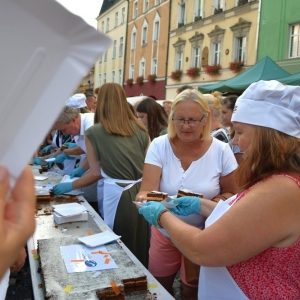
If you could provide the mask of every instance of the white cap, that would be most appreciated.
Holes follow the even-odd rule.
[[[300,138],[300,86],[294,86],[284,85],[276,80],[266,81],[261,80],[250,85],[237,100],[233,112],[231,120],[233,122],[239,122],[271,128],[279,131],[294,137]]]
[[[80,93],[76,94],[75,94],[69,98],[66,102],[66,105],[76,109],[86,107],[86,96],[84,94]]]

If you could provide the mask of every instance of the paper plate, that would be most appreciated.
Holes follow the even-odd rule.
[[[53,205],[54,211],[58,213],[63,216],[72,216],[80,214],[83,212],[85,212],[87,210],[84,206],[77,203],[66,203],[68,204]]]
[[[53,158],[43,159],[47,162],[52,162],[57,158],[54,157]]]
[[[177,206],[178,205],[173,204],[166,200],[159,202],[167,208],[173,208]],[[145,206],[147,203],[147,201],[145,200],[142,202],[132,201],[136,206],[141,207]]]
[[[79,238],[77,239],[86,245],[90,247],[94,247],[98,246],[103,245],[116,240],[120,238],[122,236],[119,236],[107,230],[104,232]]]

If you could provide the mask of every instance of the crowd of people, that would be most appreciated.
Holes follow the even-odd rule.
[[[54,135],[47,135],[41,151],[51,151],[48,157],[55,158],[49,169],[58,166],[76,181],[54,185],[54,194],[62,194],[78,188],[85,189],[85,197],[106,223],[170,294],[175,295],[172,286],[176,274],[180,271],[181,299],[300,299],[300,224],[298,220],[300,211],[300,87],[284,85],[277,81],[259,81],[249,86],[241,96],[233,95],[223,97],[221,93],[203,94],[189,85],[180,87],[174,100],[158,104],[154,99],[147,97],[132,107],[128,104],[124,89],[117,83],[106,83],[99,88],[97,96],[76,94],[69,98],[53,126]],[[1,226],[0,236],[2,241],[0,249],[3,258],[0,267],[1,284],[5,285],[10,270],[14,272],[19,270],[25,258],[23,246],[34,230],[34,184],[30,169],[24,171],[9,195],[9,181],[7,169],[0,168]],[[170,200],[171,208],[166,208],[161,202],[149,201],[139,209],[132,201],[144,201],[151,190],[160,191],[174,197],[180,188],[203,194],[203,197],[187,196]],[[36,152],[33,162],[39,164],[43,163]]]

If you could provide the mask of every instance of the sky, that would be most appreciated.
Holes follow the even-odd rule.
[[[97,23],[96,19],[99,14],[102,4],[103,0],[55,0],[58,2],[66,8],[73,13],[82,17],[87,23],[95,28],[97,28]]]

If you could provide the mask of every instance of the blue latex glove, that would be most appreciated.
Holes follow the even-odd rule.
[[[70,149],[78,147],[79,146],[75,143],[65,143],[68,145],[68,149]]]
[[[57,194],[62,194],[67,193],[73,190],[73,183],[71,182],[64,182],[66,183],[61,183],[57,185],[56,184],[53,188],[54,194],[59,195]]]
[[[178,215],[185,216],[187,216],[193,214],[200,214],[200,207],[201,205],[200,198],[195,196],[185,196],[170,201],[170,203],[178,205],[176,207],[169,209],[174,213]]]
[[[42,162],[40,158],[36,157],[35,159],[34,157],[33,164],[40,165],[41,165]]]
[[[159,227],[158,222],[158,218],[161,212],[166,209],[165,206],[158,202],[150,201],[146,203],[147,204],[139,209],[139,214],[143,215],[144,217],[147,221],[148,222],[156,227]]]
[[[68,149],[70,149],[74,148],[78,146],[76,143],[68,142],[62,144],[68,147]]]
[[[52,145],[49,145],[45,146],[42,150],[42,152],[47,152],[51,150],[52,149]]]
[[[81,167],[83,166],[80,166],[76,168],[70,173],[70,178],[79,177],[81,177],[84,173],[85,172],[83,168]]]
[[[63,153],[58,155],[55,160],[55,161],[52,162],[56,163],[63,163],[65,159],[74,160],[75,158],[69,156],[63,152]]]

